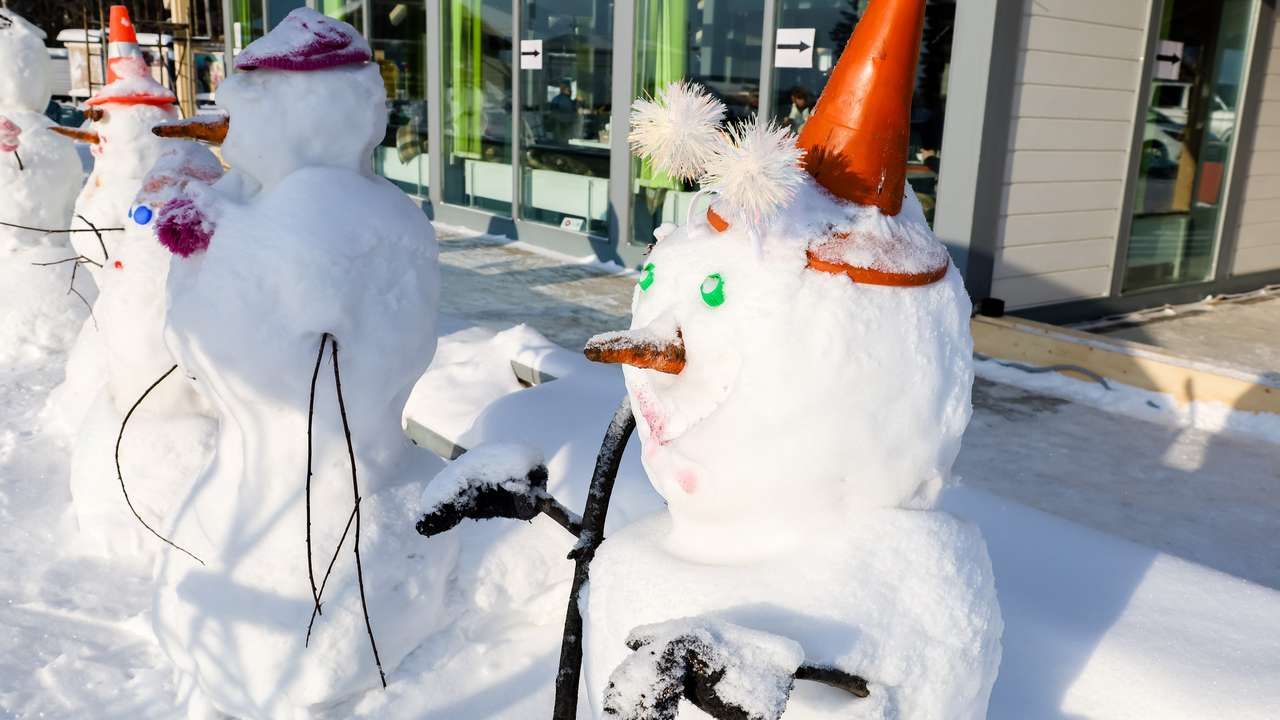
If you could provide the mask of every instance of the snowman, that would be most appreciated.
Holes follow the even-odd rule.
[[[90,131],[55,127],[55,131],[89,144],[95,165],[77,198],[72,223],[72,244],[76,254],[94,261],[83,266],[91,275],[80,284],[95,288],[116,259],[112,248],[132,220],[128,215],[147,174],[166,151],[180,145],[180,141],[156,137],[151,130],[155,125],[179,118],[174,94],[154,80],[137,44],[136,33],[125,6],[111,6],[107,84],[86,102],[88,117],[93,121]],[[66,380],[50,397],[51,419],[69,433],[78,431],[108,374],[99,320],[94,317],[84,323],[67,363]]]
[[[136,33],[125,6],[111,6],[108,52],[107,84],[85,103],[93,128],[89,131],[61,129],[64,134],[89,143],[95,166],[76,200],[74,228],[82,229],[122,227],[144,177],[173,142],[153,136],[150,129],[163,121],[177,119],[176,95],[154,80],[137,43]],[[111,253],[111,234],[105,235],[101,242],[93,232],[77,232],[72,240],[77,253],[105,264]],[[96,282],[103,269],[90,264],[91,274]]]
[[[146,177],[128,216],[124,233],[115,236],[111,257],[99,277],[100,291],[93,309],[106,377],[74,439],[70,485],[81,538],[87,551],[144,564],[152,563],[164,546],[155,535],[170,532],[168,520],[207,459],[217,425],[186,372],[171,371],[175,363],[163,340],[166,280],[172,255],[157,241],[155,219],[161,207],[193,183],[209,185],[222,175],[222,166],[210,151],[190,141],[172,145]]]
[[[594,716],[629,718],[706,717],[689,700],[723,718],[984,718],[1000,657],[1002,626],[987,549],[978,528],[936,509],[971,412],[970,304],[961,279],[904,180],[911,102],[925,0],[874,0],[858,25],[799,141],[760,120],[719,134],[717,103],[689,86],[676,86],[636,110],[632,143],[661,169],[700,176],[714,199],[708,210],[685,226],[660,228],[634,295],[631,330],[594,337],[586,353],[597,361],[622,363],[646,472],[668,508],[606,538],[591,565],[585,610],[587,683]]]
[[[42,114],[51,97],[52,66],[43,41],[46,34],[12,11],[0,8],[0,363],[36,362],[47,353],[66,350],[86,312],[82,300],[66,292],[75,261],[66,262],[72,255],[65,234],[45,231],[67,228],[81,177],[80,164],[72,143],[48,131],[54,124]]]
[[[439,279],[434,231],[419,207],[371,169],[371,154],[386,129],[385,89],[367,44],[351,26],[302,7],[237,56],[235,73],[219,87],[218,103],[227,113],[221,154],[232,169],[210,188],[192,184],[162,207],[155,221],[161,242],[174,254],[167,282],[166,342],[220,422],[213,455],[174,519],[175,542],[195,558],[172,550],[163,557],[154,608],[155,631],[176,670],[186,712],[191,717],[306,718],[311,707],[383,685],[406,655],[449,620],[442,613],[446,583],[458,550],[448,538],[424,545],[413,529],[412,480],[434,476],[441,462],[408,441],[399,424],[407,396],[435,353]],[[191,123],[186,134],[218,139],[210,123]],[[161,131],[182,135],[181,125]]]

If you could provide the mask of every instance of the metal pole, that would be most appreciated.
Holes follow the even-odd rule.
[[[770,119],[773,115],[774,60],[776,41],[776,30],[778,22],[777,0],[764,0],[759,90],[758,95],[757,114],[764,119]]]
[[[443,87],[443,79],[442,0],[426,0],[426,27],[428,52],[426,60],[428,111],[428,150],[429,158],[428,197],[433,206],[438,207],[442,200],[443,154],[443,113],[445,102]]]
[[[519,219],[521,207],[522,169],[522,99],[521,86],[522,76],[520,46],[522,35],[524,0],[512,0],[512,84],[511,145],[512,195],[510,211],[513,220]]]
[[[609,238],[619,250],[630,242],[633,230],[632,211],[632,159],[628,143],[629,117],[633,94],[636,0],[615,0],[614,7],[610,135]]]

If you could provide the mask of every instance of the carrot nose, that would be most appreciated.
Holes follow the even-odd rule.
[[[603,363],[618,363],[670,374],[678,374],[686,367],[685,346],[678,330],[674,338],[658,338],[641,330],[632,330],[599,334],[589,340],[584,349],[585,356],[590,360]]]
[[[52,126],[48,128],[53,132],[64,136],[76,141],[91,144],[99,144],[100,138],[96,132],[60,126]]]
[[[152,128],[153,134],[166,138],[181,138],[197,140],[212,145],[220,145],[224,141],[229,129],[230,122],[228,116],[224,115],[198,116],[186,119],[165,122]]]

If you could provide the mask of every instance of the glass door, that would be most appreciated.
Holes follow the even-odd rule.
[[[613,0],[523,0],[519,79],[521,84],[521,217],[572,231],[608,235],[608,207],[612,66]]]
[[[868,0],[849,0],[827,3],[810,0],[777,0],[777,33],[772,97],[765,102],[774,117],[791,127],[798,133],[810,116],[835,64],[868,4]],[[920,199],[928,220],[932,224],[941,158],[942,134],[956,5],[955,0],[927,0],[917,81],[912,106],[907,178]]]
[[[398,185],[408,193],[420,196],[427,195],[429,172],[427,149],[426,48],[426,0],[371,0],[371,29],[369,41],[386,89],[388,112],[388,125],[382,143],[374,152],[375,171]]]
[[[1238,122],[1237,110],[1244,78],[1245,56],[1255,4],[1254,0],[1165,0],[1149,92],[1150,102],[1143,129],[1140,163],[1134,186],[1132,221],[1122,282],[1122,292],[1210,280],[1214,272],[1224,188]]]
[[[701,83],[726,104],[728,122],[747,120],[758,111],[764,0],[637,0],[635,19],[635,67],[634,90],[636,96],[652,95],[671,82],[686,79]],[[652,243],[654,229],[665,221],[682,223],[697,189],[697,185],[682,182],[654,169],[646,161],[634,160],[632,164],[633,242],[639,244]]]
[[[443,178],[442,197],[445,202],[472,207],[510,217],[513,179],[511,167],[512,63],[512,6],[510,0],[442,0],[443,148]]]

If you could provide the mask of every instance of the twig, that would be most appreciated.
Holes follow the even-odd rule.
[[[17,163],[19,171],[24,171],[25,169],[19,154],[16,149],[15,151],[14,149],[13,154]]]
[[[819,683],[843,690],[859,698],[865,698],[869,696],[867,681],[861,677],[832,667],[807,664],[803,664],[794,672],[794,677],[798,680],[805,680]]]
[[[319,611],[320,600],[327,585],[327,581],[342,547],[354,522],[357,508],[353,508],[339,541],[329,562],[318,591],[316,600],[308,626],[306,640],[303,647],[309,646],[309,639],[314,621]]]
[[[122,474],[120,462],[120,448],[125,428],[135,410],[155,388],[177,369],[178,365],[175,364],[147,388],[129,410],[122,422],[115,447],[115,462],[118,478],[125,501],[131,511],[140,524],[156,537],[170,546],[182,552],[202,565],[206,564],[199,558],[160,534],[143,519],[133,505],[129,497]]]
[[[355,525],[354,552],[356,561],[357,577],[364,619],[373,654],[383,688],[387,687],[386,677],[382,667],[369,616],[363,579],[361,555],[359,550],[361,517],[360,508],[361,499],[359,490],[355,455],[341,386],[338,356],[338,343],[334,337],[331,349],[336,393],[350,462],[355,509]]]
[[[22,229],[47,234],[74,233],[81,232],[93,232],[97,233],[106,232],[125,231],[124,227],[92,228],[66,228],[54,229],[29,226],[8,222],[0,221],[0,226]]]
[[[100,229],[96,227],[96,225],[90,221],[82,214],[78,214],[75,216],[88,225],[95,235],[98,240],[104,255],[104,263],[110,258]]]
[[[91,264],[101,268],[103,265],[81,254],[76,256],[67,258],[60,260],[48,262],[40,262],[30,263],[34,266],[38,266],[45,267],[58,265],[73,261],[79,264]]]
[[[77,276],[78,270],[82,263],[77,262],[73,267],[67,294],[73,294],[80,299],[87,309],[94,324],[96,330],[101,330],[96,320],[96,315],[94,314],[92,305],[82,293],[75,288],[75,281]]]
[[[566,613],[559,668],[556,679],[553,720],[572,720],[576,719],[583,649],[583,621],[579,604],[580,594],[589,577],[589,565],[604,538],[603,533],[610,499],[623,453],[636,424],[628,396],[623,398],[607,430],[597,460],[584,512],[578,542],[569,555],[575,562],[575,571]]]
[[[323,613],[320,609],[319,596],[314,577],[312,546],[311,513],[311,484],[313,473],[313,444],[312,433],[314,416],[316,384],[327,341],[329,337],[328,333],[323,333],[310,384],[310,389],[307,432],[307,463],[305,489],[306,527],[306,550],[309,580],[316,612]],[[308,639],[310,632],[309,622]]]

